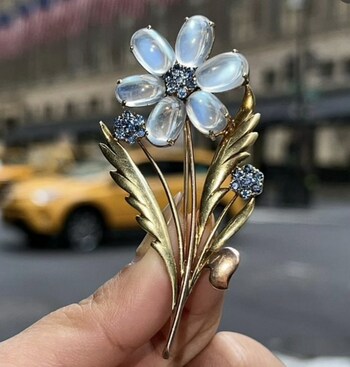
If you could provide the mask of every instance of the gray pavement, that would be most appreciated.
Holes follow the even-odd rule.
[[[242,261],[240,268],[232,280],[230,289],[227,294],[221,329],[238,331],[254,337],[272,349],[290,355],[310,356],[327,355],[350,356],[350,266],[350,205],[336,203],[326,206],[322,205],[310,210],[257,208],[249,223],[230,243],[241,252]],[[132,259],[134,251],[142,233],[118,236],[92,254],[79,254],[64,250],[29,250],[24,247],[23,236],[0,223],[0,341],[23,329],[45,314],[59,307],[85,297]]]
[[[282,352],[312,356],[321,354],[330,355],[350,355],[349,345],[350,337],[350,320],[349,316],[350,304],[349,268],[350,250],[349,232],[348,224],[326,224],[323,219],[318,223],[311,213],[303,218],[291,218],[291,224],[285,221],[286,213],[281,211],[281,222],[270,220],[274,213],[267,212],[266,217],[270,217],[268,221],[262,221],[263,213],[258,211],[249,226],[235,240],[242,255],[242,264],[232,286],[231,300],[227,302],[223,322],[242,332],[252,335],[274,349]],[[238,322],[231,322],[234,317]]]

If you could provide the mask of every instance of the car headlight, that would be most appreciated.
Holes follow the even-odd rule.
[[[60,196],[60,194],[53,190],[49,190],[41,189],[34,192],[31,199],[33,203],[39,206],[47,205],[49,203],[59,198]]]

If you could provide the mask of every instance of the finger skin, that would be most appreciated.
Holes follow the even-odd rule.
[[[200,280],[185,308],[177,339],[173,349],[173,358],[166,362],[161,358],[168,330],[171,311],[171,291],[170,282],[164,264],[159,255],[150,247],[141,259],[129,266],[99,289],[94,295],[79,303],[68,306],[50,314],[20,334],[0,344],[0,359],[4,366],[24,366],[28,367],[44,365],[49,367],[64,366],[105,367],[122,365],[129,366],[161,366],[184,365],[203,349],[215,334],[220,318],[223,299],[223,292],[216,290],[209,285],[207,273]]]
[[[134,350],[154,336],[169,318],[171,310],[171,291],[169,279],[159,255],[150,246],[153,237],[147,235],[137,252],[135,262],[128,266],[96,291],[92,296],[78,304],[73,304],[58,310],[40,320],[34,325],[18,335],[0,344],[0,360],[14,366],[38,366],[45,360],[45,366],[58,366],[73,365],[77,367],[82,366],[106,367],[120,364],[130,351]],[[165,219],[168,223],[171,217],[170,208],[166,207],[163,212]],[[174,198],[176,205],[180,205],[182,196],[178,194]],[[173,236],[173,229],[170,225],[169,232]]]
[[[218,326],[220,322],[224,296],[225,292],[214,289],[210,284],[208,280],[208,273],[204,273],[188,301],[184,309],[174,344],[171,350],[171,358],[168,360],[163,360],[162,355],[169,329],[169,325],[166,325],[151,341],[152,348],[142,348],[139,350],[122,364],[123,367],[163,367],[184,366],[206,347],[217,331]]]
[[[171,312],[171,286],[164,264],[159,255],[147,244],[153,239],[149,235],[138,254],[138,260],[130,265],[101,287],[94,295],[79,303],[68,306],[50,314],[20,334],[0,344],[0,358],[2,366],[51,367],[65,366],[86,367],[114,367],[118,366],[137,367],[147,367],[184,366],[205,348],[214,336],[220,321],[224,292],[216,290],[209,284],[207,272],[203,274],[185,306],[178,334],[172,350],[172,359],[163,361],[162,354],[169,328],[169,320]]]
[[[147,344],[146,344],[130,355],[119,367],[167,367],[184,366],[205,348],[205,347],[214,336],[220,320],[220,316],[213,317],[208,313],[204,320],[202,316],[196,315],[188,316],[183,319],[181,324],[172,350],[170,359],[164,360],[162,356],[163,350],[165,345],[168,327],[159,333]]]
[[[220,290],[214,289],[209,282],[209,272],[205,271],[199,281],[185,306],[174,350],[177,350],[177,355],[173,358],[177,365],[185,365],[197,354],[205,347],[214,336],[220,323],[225,292]]]
[[[104,285],[91,297],[79,304],[73,304],[50,314],[23,332],[5,342],[0,344],[0,359],[3,366],[49,366],[102,367],[117,366],[132,351],[154,336],[170,316],[171,308],[171,292],[170,283],[161,260],[154,250],[150,249],[143,259],[128,267]]]
[[[207,273],[203,276],[185,308],[183,318],[173,352],[173,359],[165,361],[161,358],[169,326],[163,327],[169,318],[171,310],[171,287],[164,265],[156,252],[151,248],[143,258],[136,263],[129,266],[99,289],[94,295],[79,303],[68,306],[50,314],[20,334],[0,344],[0,359],[4,366],[18,366],[35,367],[43,365],[48,367],[65,366],[85,367],[132,366],[183,366],[206,346],[215,333],[220,320],[224,292],[213,289],[209,283]]]
[[[207,347],[195,358],[186,367],[271,367],[281,367],[285,366],[282,362],[275,357],[271,352],[258,342],[244,335],[230,332],[219,332],[213,339]]]

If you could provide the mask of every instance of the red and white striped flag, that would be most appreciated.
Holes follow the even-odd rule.
[[[6,59],[13,58],[27,50],[37,45],[54,42],[65,37],[72,37],[78,35],[91,25],[112,23],[118,17],[124,16],[136,19],[144,16],[147,6],[156,1],[146,0],[56,0],[51,6],[43,8],[39,7],[25,16],[20,16],[14,19],[8,26],[0,28],[0,59]],[[179,0],[156,0],[160,5],[167,6]]]

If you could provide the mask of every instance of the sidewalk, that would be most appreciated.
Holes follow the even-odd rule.
[[[319,225],[342,226],[350,224],[350,201],[346,202],[328,201],[319,203],[308,208],[292,208],[270,207],[257,206],[248,222],[263,224],[267,223],[292,224]]]
[[[350,184],[335,184],[333,185],[329,184],[327,185],[319,186],[314,195],[314,200],[313,207],[324,207],[336,205],[337,206],[350,206]]]
[[[282,355],[276,355],[285,363],[287,367],[350,367],[350,358],[332,357],[320,357],[312,359],[300,359],[293,357]]]
[[[330,185],[323,187],[319,187],[315,193],[310,207],[303,208],[297,207],[289,207],[267,206],[259,205],[259,201],[250,219],[251,223],[270,223],[293,224],[318,225],[346,225],[350,224],[350,185],[343,185],[331,186]]]

